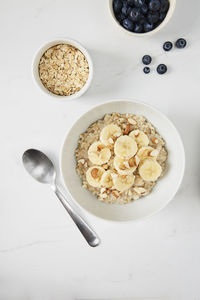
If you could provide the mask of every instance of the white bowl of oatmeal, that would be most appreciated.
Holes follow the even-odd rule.
[[[157,212],[166,206],[175,195],[179,187],[183,177],[185,164],[185,157],[183,145],[179,134],[174,126],[169,119],[157,110],[149,105],[137,102],[127,101],[112,101],[100,105],[92,109],[81,117],[72,127],[67,136],[63,145],[61,157],[61,168],[64,181],[67,188],[74,199],[86,210],[96,216],[107,220],[116,221],[126,221],[143,219]]]
[[[46,43],[38,50],[34,58],[33,63],[32,69],[34,81],[36,82],[37,86],[39,86],[43,92],[54,97],[58,99],[65,99],[69,100],[77,98],[84,94],[90,86],[93,75],[93,64],[90,56],[88,52],[81,44],[74,40],[61,38]]]

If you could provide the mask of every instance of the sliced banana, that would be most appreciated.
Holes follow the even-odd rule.
[[[148,137],[143,131],[139,130],[133,130],[135,131],[131,131],[129,135],[130,137],[134,138],[138,146],[139,147],[148,146],[149,142],[149,138]]]
[[[115,156],[114,161],[114,166],[116,170],[117,170],[119,174],[124,175],[132,174],[136,169],[139,163],[139,161],[136,156],[129,159],[130,160],[119,158],[121,157]]]
[[[158,150],[153,148],[149,146],[145,147],[140,148],[138,152],[137,151],[137,156],[141,159],[139,160],[143,160],[147,158],[151,158],[156,159],[159,153],[159,151]]]
[[[111,156],[111,154],[110,149],[106,148],[101,142],[95,142],[89,147],[88,152],[88,157],[89,159],[93,164],[100,165],[104,164],[108,162]]]
[[[116,156],[118,156],[123,159],[128,159],[132,157],[136,154],[137,150],[137,145],[134,139],[128,136],[120,136],[116,141],[114,147],[114,151]]]
[[[89,184],[94,187],[100,187],[101,185],[101,181],[102,177],[105,172],[105,171],[102,167],[96,166],[92,166],[94,167],[90,167],[87,171],[86,173],[86,177],[88,184]]]
[[[158,163],[158,162],[153,159],[148,158],[150,159],[145,159],[141,166],[139,168],[139,173],[143,180],[148,181],[156,181],[161,174],[162,170],[161,166]]]
[[[102,176],[101,181],[101,185],[106,188],[111,188],[114,184],[113,185],[112,171],[108,170],[110,171],[105,171],[103,175]]]
[[[113,178],[114,188],[121,192],[125,192],[124,191],[129,189],[134,183],[135,177],[134,175],[122,175],[118,174],[117,176],[117,173],[115,177],[114,175]]]
[[[103,144],[107,146],[113,144],[117,137],[119,137],[122,133],[121,128],[118,126],[114,124],[110,124],[106,126],[102,129],[102,130],[100,134],[100,140]]]

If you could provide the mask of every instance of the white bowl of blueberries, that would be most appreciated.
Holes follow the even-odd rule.
[[[130,35],[139,36],[149,35],[158,31],[164,27],[168,22],[172,16],[175,9],[176,0],[109,0],[110,11],[115,22],[122,30],[130,34]]]

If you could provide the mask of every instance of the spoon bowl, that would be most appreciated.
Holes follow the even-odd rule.
[[[29,149],[23,153],[22,159],[24,166],[28,173],[35,179],[41,183],[50,184],[53,190],[62,204],[69,214],[88,243],[91,247],[95,247],[100,244],[100,240],[96,234],[90,226],[86,222],[75,210],[60,191],[56,184],[56,171],[54,166],[51,160],[42,152],[38,150],[34,149]]]
[[[38,181],[42,183],[51,184],[55,182],[56,176],[56,172],[53,164],[51,160],[42,152],[38,150],[32,149],[30,149],[25,151],[22,158],[24,166],[28,173],[34,178]]]

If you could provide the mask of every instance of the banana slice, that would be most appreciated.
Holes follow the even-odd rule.
[[[91,167],[87,170],[86,175],[87,182],[92,186],[95,187],[100,187],[101,185],[101,181],[102,177],[105,172],[105,171],[102,167],[96,166],[92,166],[94,167]]]
[[[158,156],[159,152],[158,150],[153,148],[149,146],[145,147],[140,148],[138,152],[137,151],[137,156],[141,159],[139,160],[143,160],[147,158],[152,158],[156,160],[157,156]]]
[[[118,136],[119,137],[122,133],[121,128],[119,126],[112,124],[110,124],[103,128],[100,134],[100,140],[103,144],[107,146],[108,145],[114,144],[114,142]]]
[[[142,178],[146,181],[156,181],[161,174],[162,170],[161,166],[158,163],[158,162],[153,159],[146,159],[139,168],[139,173]]]
[[[118,156],[123,159],[129,159],[135,155],[137,151],[137,145],[134,139],[128,136],[120,136],[116,141],[114,147],[114,151],[116,156]]]
[[[149,142],[149,138],[148,137],[143,131],[139,130],[133,130],[135,131],[131,131],[129,135],[130,137],[134,138],[138,146],[139,147],[148,146]]]
[[[133,184],[135,179],[135,176],[133,175],[126,175],[114,174],[113,178],[114,188],[121,192],[125,192],[124,191],[129,189]]]
[[[139,158],[136,156],[129,159],[130,160],[123,159],[117,156],[115,156],[114,161],[114,166],[116,170],[117,170],[119,174],[124,175],[132,174],[136,169],[139,163]]]
[[[88,157],[89,159],[93,164],[100,165],[104,164],[108,162],[111,156],[111,154],[110,149],[106,148],[101,142],[95,142],[89,147],[88,152]]]
[[[106,188],[110,188],[114,185],[113,182],[112,173],[109,169],[109,171],[105,171],[103,175],[102,176],[101,181],[101,185]]]

